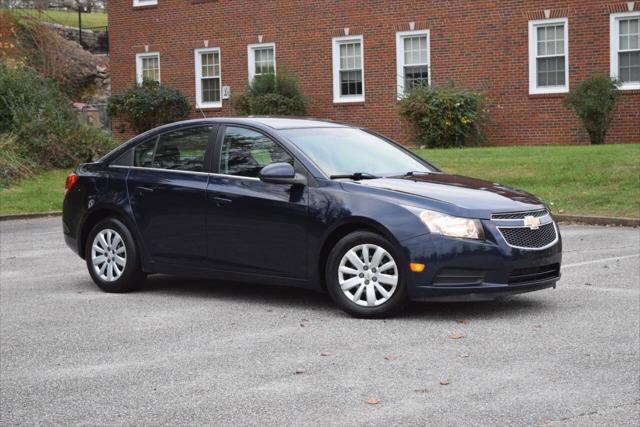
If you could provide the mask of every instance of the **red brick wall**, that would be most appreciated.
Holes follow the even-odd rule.
[[[276,42],[277,67],[286,66],[289,73],[297,77],[305,94],[311,99],[309,115],[367,126],[406,143],[412,142],[406,128],[397,114],[396,85],[395,32],[409,30],[409,22],[415,22],[415,29],[430,29],[432,83],[439,84],[453,78],[457,86],[478,90],[484,93],[488,101],[492,122],[487,131],[487,143],[496,145],[515,144],[571,144],[588,142],[587,137],[574,113],[562,107],[562,95],[529,95],[528,70],[528,20],[544,18],[544,9],[550,9],[552,17],[567,16],[569,23],[569,80],[571,88],[592,72],[609,73],[609,12],[626,11],[626,2],[593,0],[477,0],[473,1],[455,0],[354,0],[348,1],[326,0],[159,0],[156,7],[133,8],[131,0],[109,1],[111,64],[113,93],[121,92],[135,80],[135,54],[148,50],[160,52],[162,82],[177,87],[195,104],[194,49],[204,47],[204,40],[221,49],[222,84],[230,86],[233,94],[242,91],[247,82],[247,44],[258,43],[258,35],[263,35],[263,42]],[[332,37],[342,35],[345,27],[350,28],[350,35],[363,35],[366,101],[362,104],[334,104],[332,80]],[[640,91],[625,91],[607,142],[640,142]],[[206,110],[207,116],[234,115],[229,101],[224,100],[222,109]]]

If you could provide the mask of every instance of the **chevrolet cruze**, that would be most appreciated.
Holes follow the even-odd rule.
[[[84,259],[93,281],[106,292],[127,292],[135,289],[150,274],[157,273],[294,286],[328,292],[339,307],[356,317],[384,317],[401,311],[410,300],[479,300],[555,287],[560,276],[561,242],[559,230],[546,206],[531,194],[499,184],[445,173],[405,148],[372,131],[331,122],[297,119],[263,118],[229,119],[187,120],[157,128],[129,140],[97,162],[82,164],[67,178],[63,220],[64,235],[68,245]]]

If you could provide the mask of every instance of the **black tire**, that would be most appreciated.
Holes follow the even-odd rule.
[[[366,231],[356,231],[342,238],[333,248],[328,257],[325,271],[326,285],[328,292],[337,305],[343,310],[354,317],[363,318],[385,318],[401,312],[409,304],[405,279],[406,274],[402,260],[393,244],[379,234]],[[392,257],[396,265],[396,271],[398,276],[395,290],[388,300],[376,306],[363,306],[356,303],[343,292],[340,285],[338,274],[341,261],[348,251],[362,244],[369,244],[381,247]],[[380,293],[375,295],[382,296]]]
[[[145,280],[146,275],[142,270],[140,266],[140,260],[134,239],[128,227],[121,221],[115,218],[107,218],[99,221],[88,234],[85,244],[85,258],[88,271],[96,285],[106,292],[113,293],[121,293],[133,291]],[[105,230],[112,230],[118,233],[124,243],[125,253],[125,265],[119,276],[116,280],[109,281],[101,277],[94,267],[92,255],[92,248],[94,240],[99,233]]]

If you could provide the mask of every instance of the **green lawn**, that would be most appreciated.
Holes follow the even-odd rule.
[[[41,14],[37,11],[32,9],[13,9],[11,13],[21,16],[26,16],[48,22],[53,22],[62,25],[73,27],[78,27],[78,12],[66,11],[45,10]],[[108,13],[82,13],[82,24],[83,28],[88,27],[102,27],[108,25]]]
[[[35,178],[26,180],[12,187],[0,189],[0,215],[24,213],[60,211],[62,208],[62,202],[64,194],[64,186],[65,180],[70,171],[68,170],[54,170],[45,173]]]
[[[640,218],[640,144],[621,144],[623,145],[578,146],[503,147],[425,150],[416,150],[419,154],[447,172],[476,177],[526,190],[544,199],[555,213],[583,215],[595,215]]]
[[[506,147],[424,150],[418,150],[419,154],[425,157],[447,172],[467,175],[522,188],[543,198],[555,213],[628,217],[640,219],[640,144],[585,146]],[[64,183],[68,171],[55,169],[36,178],[24,181],[10,188],[0,190],[0,214],[55,211],[61,209]]]

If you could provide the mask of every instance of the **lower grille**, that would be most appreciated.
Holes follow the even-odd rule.
[[[510,246],[518,248],[537,249],[542,249],[547,247],[554,243],[557,239],[557,233],[555,224],[553,222],[543,225],[536,229],[531,229],[527,227],[497,227],[505,240]]]
[[[442,268],[432,282],[434,286],[455,286],[476,285],[481,284],[484,280],[486,271],[482,270],[469,269],[447,268]]]
[[[516,284],[520,284],[528,282],[541,281],[541,280],[557,278],[560,276],[560,264],[552,264],[544,266],[528,268],[514,269],[511,274],[508,281],[509,285]]]

